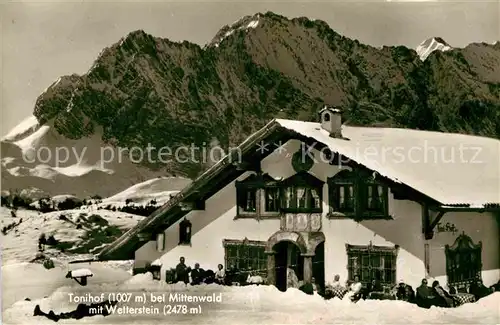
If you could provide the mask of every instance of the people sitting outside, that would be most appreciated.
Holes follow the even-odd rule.
[[[300,284],[299,290],[309,295],[313,295],[318,293],[318,287],[317,285],[314,277],[311,278],[311,283],[307,283],[307,282],[301,285]]]
[[[319,292],[319,288],[314,277],[312,277],[311,280],[311,282],[313,290],[314,293],[318,293]]]
[[[435,297],[434,305],[438,306],[439,307],[454,307],[455,305],[453,298],[445,289],[440,286],[439,281],[437,281],[437,280],[433,282],[432,287],[433,293]]]
[[[290,267],[288,267],[287,270],[287,289],[290,288],[299,288],[299,281],[297,276],[294,270]]]
[[[189,282],[189,273],[191,272],[191,268],[187,266],[186,266],[184,257],[180,257],[180,261],[176,267],[175,272],[176,270],[176,282],[183,282],[186,284],[190,283]]]
[[[215,272],[212,272],[214,271],[210,269],[203,271],[203,283],[207,284],[211,284],[215,282]]]
[[[429,308],[432,306],[435,299],[432,288],[429,287],[427,279],[422,279],[421,284],[417,289],[416,293],[416,297],[415,301],[418,306],[422,308]]]
[[[400,280],[397,286],[394,288],[396,299],[408,302],[413,303],[415,298],[414,290],[402,280]]]
[[[474,295],[476,301],[486,296],[487,296],[493,292],[493,290],[487,287],[483,284],[482,280],[478,279],[475,283],[471,284],[469,291],[470,294]]]
[[[334,281],[330,284],[328,284],[325,288],[325,293],[324,295],[325,299],[330,299],[336,297],[340,299],[342,299],[346,291],[346,289],[340,282],[340,277],[337,273],[334,277]]]
[[[351,285],[350,283],[349,290],[346,294],[346,295],[351,301],[356,302],[360,299],[361,299],[361,291],[363,286],[361,282],[360,281],[359,276],[355,276],[353,281]]]
[[[203,282],[204,278],[204,270],[202,269],[200,269],[200,267],[199,263],[195,263],[195,265],[194,269],[191,270],[191,285],[197,285]]]
[[[374,279],[367,285],[366,294],[366,298],[373,299],[380,299],[384,297],[385,296],[384,291],[384,289],[379,280],[375,279]]]
[[[215,282],[218,284],[225,284],[225,271],[222,264],[218,264],[218,269],[215,273]]]
[[[249,271],[246,281],[247,284],[263,284],[264,282],[264,278],[256,273],[251,271],[250,273]]]
[[[330,288],[337,288],[342,287],[342,284],[340,282],[340,277],[337,273],[334,277],[334,280],[330,286],[332,287]]]

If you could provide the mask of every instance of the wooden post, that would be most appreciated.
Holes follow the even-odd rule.
[[[312,281],[312,259],[314,255],[315,254],[302,254],[302,255],[304,258],[304,275],[303,280],[304,278],[304,284],[313,282]]]
[[[275,256],[276,252],[272,251],[266,251],[265,254],[267,254],[267,283],[270,285],[275,285],[276,283],[276,278],[275,273],[276,275],[275,264]]]

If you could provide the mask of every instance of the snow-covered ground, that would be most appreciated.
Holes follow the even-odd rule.
[[[104,210],[97,210],[95,206],[85,206],[81,209],[58,211],[43,214],[37,211],[20,209],[15,211],[16,217],[11,217],[11,210],[0,206],[0,224],[2,228],[10,225],[15,224],[5,235],[1,234],[2,250],[2,265],[30,261],[35,258],[38,251],[38,239],[42,233],[48,237],[52,235],[62,244],[58,247],[64,247],[67,252],[72,250],[81,251],[85,246],[89,251],[99,248],[102,244],[97,238],[91,239],[91,235],[102,235],[107,243],[118,235],[116,228],[125,231],[137,224],[143,217],[127,213]],[[66,259],[69,255],[61,253],[60,249],[54,249],[47,245],[44,254],[49,257]]]
[[[146,205],[152,200],[156,201],[158,205],[164,205],[171,197],[180,191],[164,190],[171,188],[171,183],[177,181],[177,179],[172,177],[159,177],[134,185],[123,191],[103,200],[101,205],[106,205],[111,204],[116,207],[122,206],[128,200],[137,205]]]
[[[64,278],[64,269],[46,270],[42,267],[22,264],[3,268],[3,284],[12,287],[3,292],[6,305],[3,310],[3,324],[54,324],[51,320],[39,316],[33,317],[34,308],[38,303],[44,313],[53,310],[56,314],[75,310],[78,303],[71,300],[70,295],[83,296],[88,292],[94,296],[111,293],[131,293],[131,303],[119,303],[118,307],[128,306],[132,308],[147,307],[157,307],[158,311],[148,315],[115,314],[105,317],[100,315],[76,320],[60,320],[59,323],[68,324],[84,323],[91,324],[500,324],[500,293],[496,293],[473,304],[467,304],[454,309],[432,308],[428,310],[400,301],[361,301],[356,304],[336,299],[326,301],[318,296],[309,296],[295,289],[291,289],[284,293],[271,286],[224,287],[216,285],[186,286],[182,284],[170,285],[152,280],[151,274],[143,274],[132,277],[126,272],[119,268],[101,263],[92,263],[89,267],[94,274],[86,287],[79,286],[74,280]],[[202,296],[221,295],[221,302],[187,303],[189,314],[175,313],[165,316],[162,307],[170,303],[151,303],[151,294],[156,297],[166,294],[167,300],[170,293],[185,293],[190,296]],[[146,298],[146,302],[132,302],[144,294]],[[189,308],[200,306],[196,313]],[[12,299],[13,287],[18,289]],[[26,275],[30,275],[30,281],[25,281]],[[169,305],[183,304],[174,302]],[[24,301],[28,297],[32,301]]]

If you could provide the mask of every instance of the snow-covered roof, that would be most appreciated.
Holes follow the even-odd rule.
[[[151,264],[151,266],[162,266],[162,261],[161,263],[160,259],[158,259],[154,260]]]
[[[81,268],[83,269],[79,269],[73,270],[71,271],[71,275],[74,279],[76,277],[93,276],[93,273],[88,269],[87,269]]]
[[[483,207],[484,205],[500,203],[500,141],[496,139],[466,135],[392,128],[379,128],[342,126],[342,135],[349,140],[330,137],[328,132],[322,129],[319,123],[279,119],[275,121],[283,127],[306,137],[312,138],[325,145],[330,149],[396,182],[405,184],[444,205],[460,205],[467,204],[473,207]]]
[[[318,113],[320,114],[326,110],[336,113],[340,113],[342,112],[341,109],[331,106],[324,106]]]

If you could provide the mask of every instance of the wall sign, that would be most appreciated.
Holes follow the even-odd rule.
[[[439,222],[437,225],[437,231],[438,233],[442,233],[446,232],[455,234],[456,232],[457,234],[458,230],[456,226],[452,223],[448,222],[447,223],[443,223]]]

